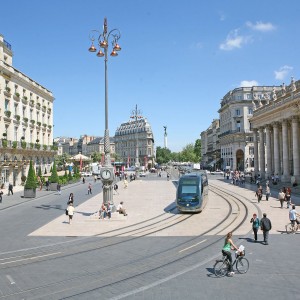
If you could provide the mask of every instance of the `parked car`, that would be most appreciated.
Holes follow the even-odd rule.
[[[143,173],[139,173],[139,177],[146,177],[146,173],[142,172]]]
[[[211,171],[211,173],[209,174],[214,175],[224,175],[224,172],[219,170],[215,170],[217,171]]]

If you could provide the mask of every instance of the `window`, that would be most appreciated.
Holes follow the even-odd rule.
[[[9,110],[9,100],[7,99],[5,99],[5,111]]]
[[[249,155],[254,155],[254,147],[249,147]]]
[[[39,112],[37,112],[36,115],[36,121],[39,122]]]
[[[252,99],[251,94],[246,94],[246,98],[247,100],[251,100]]]
[[[26,108],[24,105],[22,108],[23,113],[22,114],[23,118],[26,117]]]
[[[14,127],[14,141],[17,141],[18,139],[17,130],[18,132],[18,127]]]
[[[34,142],[33,141],[33,131],[31,129],[30,134],[30,143]]]
[[[26,135],[26,128],[23,128],[23,136],[25,139]]]
[[[253,114],[253,109],[252,108],[248,108],[248,114],[251,115]]]
[[[14,106],[14,114],[17,115],[18,115],[18,106],[16,103]]]
[[[241,130],[241,126],[240,121],[237,121],[236,126],[237,131],[240,132]]]
[[[236,113],[235,111],[236,116],[240,116],[241,112],[240,109],[236,109]]]
[[[32,108],[31,110],[30,108],[30,117],[31,121],[33,118],[32,114],[33,112]]]

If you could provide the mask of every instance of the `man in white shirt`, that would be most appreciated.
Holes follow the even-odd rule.
[[[126,210],[123,208],[123,201],[121,201],[117,207],[117,212],[119,212],[119,214],[124,214],[122,215],[127,216]]]
[[[293,226],[294,225],[296,221],[297,225],[297,227],[299,227],[299,223],[300,223],[298,219],[297,220],[297,216],[299,216],[299,215],[295,209],[295,205],[293,205],[291,210],[289,212],[289,218]]]

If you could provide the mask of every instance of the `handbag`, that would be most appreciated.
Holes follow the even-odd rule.
[[[68,210],[66,208],[65,213],[67,216],[68,214]]]

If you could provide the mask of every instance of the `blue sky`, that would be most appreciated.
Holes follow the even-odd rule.
[[[109,129],[112,136],[120,124],[128,120],[136,104],[151,124],[155,139],[156,146],[163,146],[164,125],[168,127],[168,147],[173,151],[179,151],[189,143],[194,143],[202,131],[207,129],[214,118],[218,118],[218,111],[221,98],[229,91],[240,86],[289,84],[292,75],[299,80],[299,16],[300,2],[296,0],[278,1],[261,0],[243,1],[208,1],[194,0],[180,1],[176,0],[168,1],[117,0],[113,1],[87,0],[56,0],[46,1],[36,0],[20,1],[12,0],[8,1],[0,0],[1,15],[0,32],[12,46],[14,53],[14,67],[18,69],[53,92],[55,97],[54,108],[54,136],[104,135],[104,60],[87,51],[90,45],[89,34],[92,29],[102,30],[104,17],[107,17],[109,30],[118,28],[122,35],[119,41],[122,50],[117,58],[109,57],[108,68]]]

